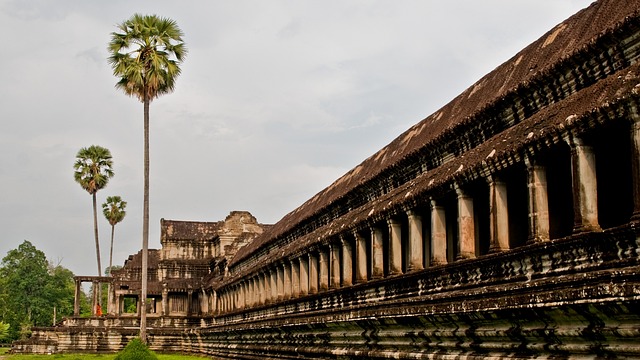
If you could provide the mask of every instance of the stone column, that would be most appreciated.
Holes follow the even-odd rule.
[[[187,293],[187,302],[186,306],[187,312],[187,316],[190,316],[192,313],[191,308],[193,292],[194,291],[190,290]],[[146,306],[142,306],[142,311],[146,311]]]
[[[247,282],[246,303],[246,307],[249,308],[253,307],[255,304],[255,292],[256,294],[255,287],[255,277],[250,277]]]
[[[330,288],[335,289],[340,288],[341,283],[340,274],[341,270],[340,257],[340,249],[341,245],[335,244],[331,244],[330,247]]]
[[[74,316],[79,316],[80,314],[80,299],[81,289],[80,291],[81,285],[81,281],[76,279],[74,279],[75,283],[74,302]]]
[[[363,283],[367,281],[367,257],[366,244],[367,240],[358,232],[354,231],[355,242],[356,246],[356,283]]]
[[[631,166],[633,197],[633,213],[631,219],[632,221],[636,222],[640,221],[640,116],[637,108],[634,108],[631,115],[632,122],[631,125]]]
[[[284,269],[283,264],[279,264],[277,265],[276,266],[276,281],[277,281],[276,285],[278,288],[278,301],[281,301],[284,297]]]
[[[446,218],[445,208],[432,198],[431,203],[431,233],[432,265],[439,265],[447,263],[447,241]]]
[[[342,286],[348,286],[352,285],[353,272],[352,268],[353,258],[353,252],[351,242],[345,237],[341,237],[342,251]]]
[[[372,270],[371,279],[378,279],[384,277],[383,256],[383,236],[382,232],[379,228],[375,227],[371,227],[371,250]]]
[[[162,296],[162,315],[164,316],[168,316],[169,314],[169,299],[168,295],[169,293],[167,287],[166,289],[166,285],[167,284],[163,285]]]
[[[309,256],[303,256],[305,255],[299,257],[300,284],[300,295],[304,296],[308,294],[310,286],[309,267]]]
[[[92,304],[92,308],[91,312],[93,316],[97,316],[97,306],[99,303],[99,297],[98,297],[101,292],[99,288],[100,284],[94,281],[92,282],[93,290]]]
[[[570,137],[567,140],[571,147],[572,181],[573,188],[574,216],[574,227],[573,232],[577,233],[589,231],[601,231],[598,220],[597,182],[596,171],[595,154],[592,147],[584,144],[583,140],[576,137]]]
[[[456,186],[457,199],[458,205],[458,245],[459,253],[457,257],[459,259],[470,259],[476,257],[475,226],[473,203],[473,198],[458,186]]]
[[[318,276],[318,255],[314,253],[309,253],[309,262],[308,260],[309,268],[309,294],[316,294],[318,291],[318,283],[319,285]]]
[[[260,305],[262,305],[266,304],[267,300],[267,295],[268,291],[267,280],[266,274],[263,272],[261,273],[260,273],[258,277],[259,281],[259,292],[260,290],[259,301]]]
[[[277,266],[276,264],[277,285],[277,300],[279,301],[283,300],[284,296],[284,265],[282,264],[278,264]]]
[[[213,314],[217,314],[216,315],[220,313],[219,308],[219,302],[218,295],[217,291],[213,290],[212,293],[212,304]]]
[[[270,296],[270,302],[273,303],[277,302],[278,298],[278,295],[277,268],[275,269],[270,269],[270,287],[271,291]]]
[[[112,315],[116,314],[117,310],[116,309],[115,298],[114,285],[112,281],[111,280],[108,284],[108,288],[107,292],[108,294],[107,313],[111,315]]]
[[[300,296],[300,265],[299,261],[294,259],[291,263],[291,287],[292,295],[291,293],[292,298],[296,298]]]
[[[528,241],[529,243],[546,241],[550,240],[550,222],[549,216],[546,171],[545,167],[538,164],[529,157],[525,157],[525,162],[527,169],[528,197],[528,216],[529,224]]]
[[[285,262],[281,265],[283,266],[284,280],[284,299],[286,300],[291,298],[292,292],[292,280],[291,282],[292,273],[291,266],[289,262]]]
[[[490,177],[489,189],[490,193],[490,252],[497,252],[507,250],[510,248],[509,239],[509,224],[507,198],[507,188],[506,184],[494,175]]]
[[[390,218],[387,221],[389,233],[389,275],[395,275],[402,274],[402,242],[401,238],[402,230],[402,223],[396,219]]]
[[[422,218],[415,210],[407,210],[408,224],[409,252],[409,258],[408,271],[422,270],[424,268],[423,263],[423,241]]]
[[[326,249],[322,248],[319,251],[319,291],[327,291],[329,287],[329,257]]]
[[[242,282],[242,304],[245,310],[251,306],[251,280],[252,279],[248,278]]]

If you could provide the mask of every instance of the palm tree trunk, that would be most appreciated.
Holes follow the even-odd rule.
[[[145,90],[144,97],[144,183],[143,214],[143,234],[141,274],[142,280],[141,290],[140,323],[140,338],[143,343],[147,345],[146,328],[146,308],[147,286],[148,247],[149,225],[149,101],[147,92]]]
[[[111,275],[112,262],[113,246],[114,239],[115,225],[112,225],[111,240],[110,246],[109,265],[109,275]]]
[[[99,240],[98,233],[97,210],[97,203],[96,194],[95,191],[92,195],[93,205],[94,229],[95,242],[96,250],[97,262],[98,272],[98,276],[101,276],[101,262],[100,255]],[[98,306],[102,302],[100,301],[101,295],[101,286],[98,286],[98,289],[94,289],[94,291],[98,291]],[[92,310],[95,311],[95,309]]]

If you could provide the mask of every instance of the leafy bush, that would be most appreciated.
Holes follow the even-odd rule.
[[[158,360],[156,354],[152,351],[138,338],[135,338],[130,341],[120,353],[118,353],[114,360]]]

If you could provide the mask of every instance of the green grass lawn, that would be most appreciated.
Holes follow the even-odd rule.
[[[37,355],[7,354],[5,354],[8,349],[4,348],[0,348],[0,355],[6,356],[6,360],[112,360],[117,354],[71,354]],[[178,354],[166,354],[156,353],[158,360],[201,360],[204,358],[198,356]]]

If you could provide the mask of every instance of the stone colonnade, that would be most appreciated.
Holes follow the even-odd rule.
[[[337,235],[302,252],[263,267],[257,272],[218,290],[217,312],[222,313],[274,303],[378,279],[402,274],[465,259],[472,259],[485,253],[508,251],[514,244],[520,244],[549,241],[551,236],[548,184],[558,179],[548,179],[545,163],[535,155],[527,154],[520,165],[525,169],[526,189],[522,189],[526,197],[526,239],[520,242],[512,240],[514,223],[509,205],[509,177],[503,177],[504,171],[495,171],[485,179],[488,196],[477,196],[465,183],[454,183],[449,197],[431,197],[421,205],[407,206],[386,215],[384,219],[370,220],[364,225]],[[601,230],[598,211],[598,189],[595,151],[588,139],[568,134],[561,145],[569,148],[570,180],[573,196],[572,203],[565,208],[573,209],[572,233]],[[640,219],[640,129],[639,117],[635,115],[630,130],[630,141],[633,207],[632,219]],[[479,224],[485,226],[488,237],[487,251],[481,251]],[[478,208],[485,208],[484,217],[479,219]],[[489,204],[475,204],[487,198]]]

